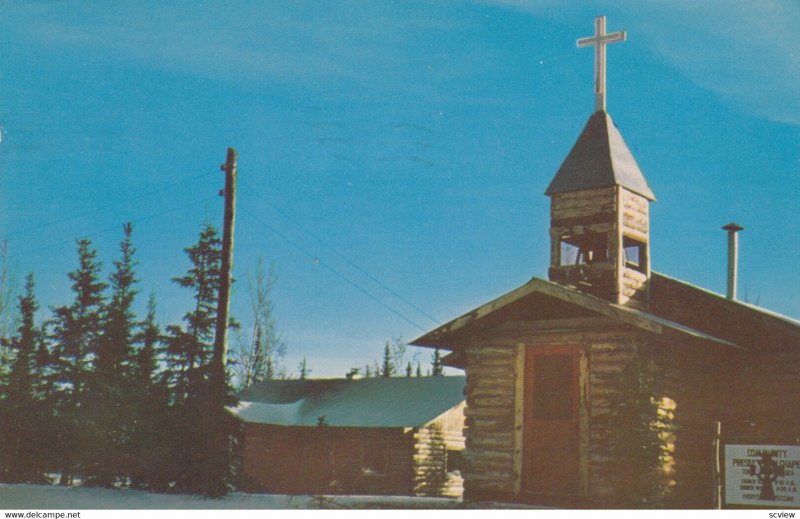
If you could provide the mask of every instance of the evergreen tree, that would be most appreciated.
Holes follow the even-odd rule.
[[[135,342],[138,346],[134,353],[131,369],[132,375],[132,382],[134,386],[148,392],[154,387],[158,370],[158,357],[161,350],[160,346],[163,340],[160,328],[156,320],[157,304],[155,294],[151,293],[148,299],[146,318],[138,324],[139,330],[135,337]]]
[[[192,291],[194,299],[194,309],[183,316],[186,328],[176,325],[168,326],[167,348],[170,382],[174,404],[183,404],[198,394],[196,390],[207,377],[207,366],[212,354],[215,328],[217,297],[219,285],[221,257],[221,241],[215,228],[207,223],[199,235],[198,243],[185,249],[192,265],[185,275],[172,280],[179,285]]]
[[[298,366],[299,375],[299,379],[301,380],[305,380],[311,371],[307,366],[306,356],[305,358],[304,356]]]
[[[172,478],[176,490],[216,497],[227,493],[235,465],[234,453],[236,421],[222,408],[218,409],[210,378],[216,320],[221,261],[221,241],[215,228],[208,223],[201,232],[197,243],[185,250],[192,264],[186,275],[173,280],[181,286],[192,290],[195,303],[194,309],[184,316],[185,328],[173,324],[167,328],[166,348],[168,369],[165,377],[170,387],[172,447],[169,451],[172,459],[164,464],[173,470]],[[236,401],[230,387],[226,384],[226,405],[233,405]],[[223,437],[226,445],[220,446],[217,440]]]
[[[416,370],[416,376],[418,377],[422,377],[423,375],[420,362],[418,360]]]
[[[96,350],[101,331],[105,284],[99,280],[100,263],[96,259],[96,253],[88,239],[77,240],[79,265],[76,270],[68,274],[75,300],[69,305],[54,309],[51,337],[54,343],[54,351],[51,360],[52,378],[51,382],[55,388],[55,407],[59,436],[58,441],[59,449],[58,456],[61,467],[60,485],[67,485],[71,483],[79,462],[83,462],[88,449],[92,448],[86,425],[86,385],[91,365],[91,353]]]
[[[633,343],[632,351],[636,354],[623,371],[615,377],[619,385],[618,393],[610,400],[612,421],[608,433],[610,454],[614,464],[613,474],[610,479],[615,487],[613,507],[629,508],[660,508],[666,505],[674,483],[672,469],[673,460],[669,443],[674,441],[671,409],[662,407],[659,368],[654,359],[654,348]]]
[[[412,365],[409,361],[406,367],[406,377],[410,378],[411,376],[412,378],[413,370]]]
[[[129,409],[141,395],[130,392],[130,364],[133,351],[133,332],[135,321],[132,305],[137,292],[134,287],[137,280],[134,271],[136,264],[133,258],[135,251],[132,242],[132,226],[129,222],[124,227],[124,237],[120,245],[121,258],[113,262],[116,270],[110,275],[111,297],[103,312],[102,333],[95,342],[93,350],[94,368],[88,380],[87,415],[89,421],[85,424],[93,436],[92,447],[88,452],[86,463],[86,484],[91,486],[112,487],[117,477],[127,476],[125,451],[129,448],[129,435],[132,426]]]
[[[21,483],[41,483],[49,481],[45,475],[48,459],[48,410],[42,396],[44,369],[43,358],[40,353],[44,345],[43,332],[35,323],[35,314],[39,307],[34,294],[34,278],[32,273],[26,277],[24,292],[18,299],[19,324],[16,335],[2,342],[14,353],[10,372],[0,388],[0,394],[5,397],[0,399],[0,482]]]
[[[431,376],[443,376],[444,374],[443,365],[440,353],[438,347],[434,352],[432,358],[432,363]]]
[[[373,375],[372,370],[369,364],[368,364],[364,366],[364,377],[367,378],[371,378]]]
[[[14,298],[12,285],[13,285],[7,258],[7,247],[4,242],[0,246],[0,337],[6,337],[11,333],[12,321],[11,317]],[[11,350],[5,345],[0,342],[0,381],[8,375],[8,371],[12,363],[11,358]]]
[[[168,440],[170,431],[167,427],[169,423],[168,394],[167,387],[159,379],[159,357],[162,351],[163,337],[156,319],[156,311],[157,307],[155,295],[151,294],[148,300],[146,317],[138,326],[138,331],[135,336],[136,347],[131,364],[131,392],[136,396],[131,407],[132,423],[130,445],[127,451],[131,464],[130,470],[131,486],[138,488],[148,488],[162,491],[168,488],[170,482],[166,476],[169,472],[162,467],[168,459],[171,446]]]
[[[383,377],[392,377],[395,373],[395,368],[394,364],[390,345],[388,340],[385,345],[382,364],[380,374]]]

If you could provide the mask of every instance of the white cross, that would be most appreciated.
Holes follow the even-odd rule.
[[[625,31],[608,34],[606,34],[606,20],[605,16],[600,16],[595,19],[595,35],[577,40],[578,47],[595,46],[595,101],[596,99],[595,111],[606,110],[606,45],[612,43],[620,41],[625,41],[627,36]]]

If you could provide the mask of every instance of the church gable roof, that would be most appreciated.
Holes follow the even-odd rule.
[[[513,321],[540,321],[557,323],[559,319],[586,318],[598,316],[660,336],[682,339],[687,342],[711,343],[727,347],[739,348],[736,343],[652,313],[612,303],[604,299],[561,285],[537,278],[533,279],[526,284],[449,322],[409,343],[413,345],[435,347],[457,350],[461,347],[466,337],[490,329],[506,320]]]
[[[589,119],[578,139],[551,182],[545,194],[549,196],[554,194],[619,185],[652,201],[655,197],[648,185],[636,161],[608,113],[602,110],[594,113]]]
[[[622,306],[566,286],[535,278],[524,285],[451,321],[412,341],[412,345],[458,350],[469,336],[489,330],[508,321],[521,321],[557,323],[559,318],[582,319],[592,316],[599,316],[661,336],[668,336],[685,341],[720,345],[742,350],[760,351],[772,349],[800,347],[800,321],[744,302],[727,299],[723,296],[653,271],[651,278],[649,309],[644,311]]]

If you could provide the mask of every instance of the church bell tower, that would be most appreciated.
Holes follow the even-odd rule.
[[[551,281],[570,286],[618,304],[639,308],[647,307],[650,274],[649,205],[655,198],[630,151],[606,110],[605,89],[605,45],[627,39],[624,32],[606,34],[604,17],[597,17],[595,36],[578,40],[578,46],[595,45],[595,109],[575,144],[548,187],[545,194],[551,198],[551,260],[548,274]]]

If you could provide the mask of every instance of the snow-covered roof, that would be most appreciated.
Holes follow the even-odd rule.
[[[326,425],[344,427],[417,427],[427,424],[445,412],[461,404],[465,400],[464,394],[465,376],[438,376],[434,377],[411,377],[369,378],[352,380],[342,379],[274,380],[257,384],[239,394],[240,404],[230,411],[245,422],[289,426],[317,426],[322,416]]]

